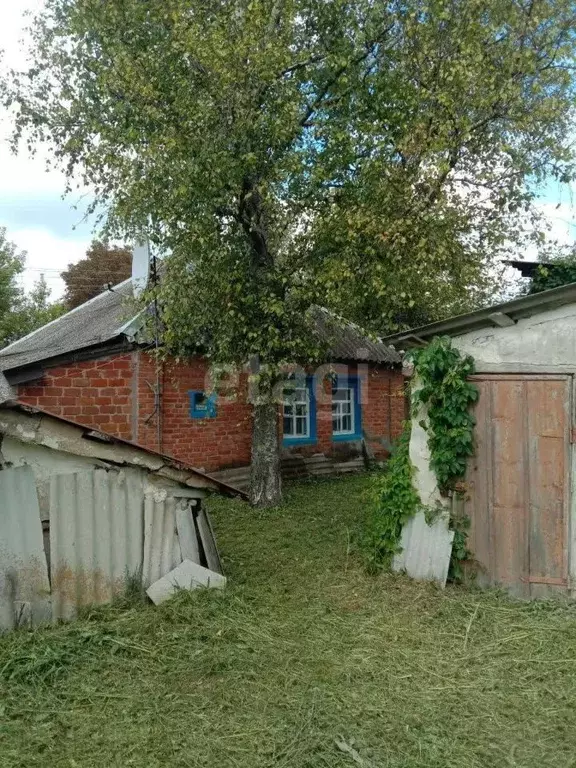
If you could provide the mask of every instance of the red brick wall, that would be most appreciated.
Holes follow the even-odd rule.
[[[389,453],[382,441],[388,444],[400,435],[405,417],[405,394],[404,377],[400,371],[366,365],[354,366],[346,366],[334,365],[331,370],[342,375],[358,376],[361,383],[361,408],[362,428],[368,444],[377,459],[385,459]],[[285,455],[311,456],[320,453],[343,460],[359,454],[359,441],[345,442],[333,441],[332,432],[331,381],[327,376],[323,384],[316,382],[316,395],[317,439],[314,444],[292,445],[283,449]]]
[[[205,391],[207,387],[208,364],[203,358],[196,358],[192,361],[161,365],[161,391],[162,451],[207,471],[232,467],[245,466],[250,463],[252,421],[251,408],[246,402],[246,378],[242,376],[236,401],[231,403],[220,397],[217,403],[217,414],[215,418],[195,419],[190,416],[189,390]],[[138,428],[137,443],[158,450],[157,422],[155,414],[154,389],[156,385],[156,362],[150,354],[141,353],[139,359],[138,384]]]
[[[89,426],[96,426],[109,433],[128,440],[132,439],[131,418],[132,369],[133,363],[131,354],[125,354],[53,368],[46,372],[41,381],[19,386],[19,399],[23,402],[39,407],[49,412]]]
[[[50,369],[39,382],[19,386],[19,396],[22,401],[75,421],[99,428],[116,436],[131,440],[151,449],[159,450],[207,471],[248,465],[250,460],[252,417],[251,407],[246,401],[246,376],[241,377],[236,398],[218,398],[216,418],[194,419],[190,416],[189,390],[204,391],[207,387],[207,362],[200,358],[182,363],[161,364],[159,372],[161,389],[161,445],[158,440],[156,403],[157,365],[152,355],[140,351]],[[399,435],[405,414],[404,381],[400,372],[366,365],[355,368],[334,367],[338,371],[359,376],[362,383],[362,425],[370,446],[377,458],[384,458],[388,451],[379,439],[392,440]],[[284,452],[306,456],[321,453],[343,459],[358,453],[358,443],[334,442],[332,438],[332,423],[329,380],[324,380],[325,396],[317,401],[317,441],[314,445],[292,446]]]

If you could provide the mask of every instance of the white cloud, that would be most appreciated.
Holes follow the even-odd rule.
[[[63,293],[64,285],[57,272],[84,256],[89,241],[79,236],[72,226],[64,223],[69,217],[69,205],[58,202],[65,191],[66,181],[64,174],[56,168],[46,169],[50,154],[46,147],[38,147],[35,155],[31,156],[23,144],[16,155],[12,153],[9,140],[12,129],[11,113],[0,110],[0,224],[7,226],[7,235],[19,248],[28,252],[27,269],[23,277],[24,286],[29,289],[43,271],[56,299]],[[26,66],[26,29],[31,19],[27,12],[35,13],[43,7],[43,0],[18,0],[12,3],[2,2],[2,23],[0,27],[0,48],[3,52],[2,63],[3,70],[13,68],[18,69]],[[62,212],[52,228],[46,218],[45,210],[58,209]],[[81,191],[70,196],[70,206],[81,198]],[[46,206],[40,205],[38,201],[45,201]]]
[[[535,205],[544,215],[550,226],[550,230],[548,234],[549,239],[556,240],[563,245],[573,245],[576,240],[576,206],[570,202],[565,202],[557,204],[552,202],[543,202]]]
[[[12,133],[12,115],[8,110],[0,111],[0,198],[6,194],[16,197],[60,196],[65,192],[66,181],[64,173],[56,167],[47,170],[47,164],[51,157],[49,150],[45,147],[38,146],[34,155],[29,153],[24,143],[18,148],[18,154],[14,155],[11,150],[9,139]],[[0,30],[0,49],[3,53],[2,70],[25,68],[27,61],[26,49],[30,41],[27,29],[31,22],[33,14],[41,10],[44,0],[20,0],[13,4],[3,3]]]
[[[46,229],[23,229],[10,232],[9,239],[16,244],[19,249],[27,251],[26,270],[19,280],[28,291],[43,273],[52,292],[51,299],[57,299],[62,296],[65,287],[59,273],[66,269],[69,263],[74,263],[84,258],[89,244],[89,240],[71,240],[56,237]]]
[[[41,10],[44,4],[44,0],[18,0],[14,3],[2,3],[2,25],[0,29],[0,48],[4,51],[6,64],[12,68],[20,68],[26,64],[26,42],[28,38],[27,28],[30,24],[31,16]]]

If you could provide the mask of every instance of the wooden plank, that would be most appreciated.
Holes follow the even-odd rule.
[[[521,380],[510,380],[504,379],[491,383],[492,429],[492,465],[490,469],[493,480],[491,518],[493,558],[492,572],[494,583],[511,588],[516,594],[528,596],[528,589],[524,580],[528,576],[529,563],[528,554],[526,461],[525,382]]]
[[[468,462],[466,479],[467,489],[465,504],[465,513],[470,520],[469,546],[481,572],[479,576],[480,583],[484,582],[491,583],[492,575],[492,559],[493,553],[491,537],[491,496],[489,492],[491,481],[489,469],[491,465],[491,410],[490,406],[491,390],[489,382],[478,382],[479,397],[474,414],[476,419],[475,438],[475,452]]]
[[[205,555],[208,568],[213,571],[222,574],[223,570],[221,561],[217,547],[213,530],[209,516],[204,509],[200,509],[195,517],[195,521],[200,541]]]
[[[566,514],[569,444],[569,392],[568,383],[564,381],[532,381],[527,383],[527,407],[529,450],[528,456],[529,520],[530,581],[541,583],[553,583],[545,580],[552,579],[567,580]]]

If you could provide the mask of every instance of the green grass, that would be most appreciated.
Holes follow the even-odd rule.
[[[499,594],[449,587],[444,591],[393,575],[367,576],[353,550],[354,533],[364,516],[362,497],[368,480],[366,476],[290,487],[284,509],[260,513],[239,502],[212,502],[218,536],[231,586],[224,592],[183,593],[160,608],[116,606],[95,610],[78,622],[33,633],[17,633],[0,638],[0,767],[89,768],[161,767],[275,768],[422,768],[533,768],[576,766],[576,610],[567,604],[514,602]]]

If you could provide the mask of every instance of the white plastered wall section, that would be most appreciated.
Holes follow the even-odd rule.
[[[452,344],[463,353],[474,357],[477,374],[563,374],[572,376],[572,400],[570,412],[571,427],[575,427],[576,380],[576,303],[518,320],[513,326],[484,328],[453,337]],[[576,443],[571,443],[571,464],[569,518],[569,572],[572,597],[576,597]],[[422,447],[423,431],[414,418],[410,450],[412,459],[418,470],[416,483],[423,497],[430,492],[431,481],[423,466],[426,460]]]

